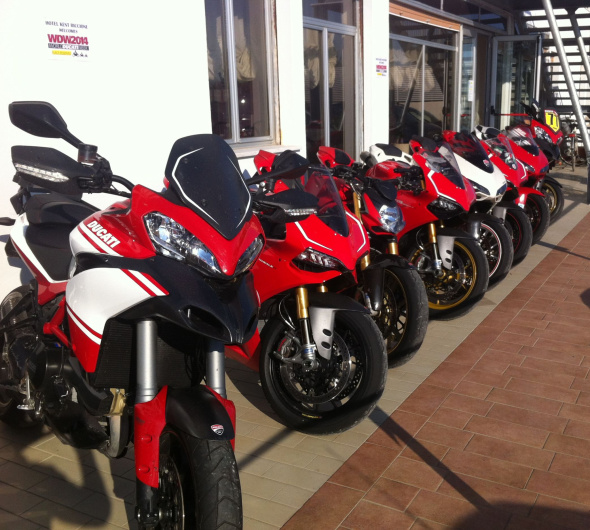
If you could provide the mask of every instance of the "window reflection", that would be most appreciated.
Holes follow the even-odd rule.
[[[327,21],[349,25],[355,25],[355,17],[354,8],[355,0],[302,0],[303,4],[303,16],[315,18]]]

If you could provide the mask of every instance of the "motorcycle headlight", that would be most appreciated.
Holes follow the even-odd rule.
[[[535,168],[532,166],[528,164],[521,161],[521,162],[524,166],[528,174],[529,173],[535,173]]]
[[[474,189],[478,198],[488,197],[490,196],[490,192],[489,191],[486,187],[471,180],[470,181],[470,182]]]
[[[551,138],[547,132],[542,128],[538,126],[534,126],[535,136],[544,140],[550,143],[550,144],[554,144]]]
[[[503,185],[498,189],[496,195],[500,198],[502,197],[507,190],[507,182],[505,181]],[[498,200],[500,200],[499,198]]]
[[[293,261],[294,264],[301,269],[312,272],[320,272],[331,269],[342,270],[346,270],[343,264],[336,258],[310,248],[308,248],[299,254]]]
[[[428,205],[427,208],[437,217],[442,220],[444,220],[455,216],[463,211],[463,209],[459,204],[454,201],[443,197],[439,197]]]
[[[401,210],[398,205],[393,206],[389,205],[382,205],[379,211],[381,222],[381,226],[383,229],[392,233],[398,233],[405,227],[405,221]]]
[[[193,234],[183,226],[172,219],[158,212],[152,212],[144,216],[144,222],[150,237],[157,251],[163,255],[191,265],[210,276],[225,279],[230,277],[223,272],[211,250]],[[258,236],[240,258],[236,267],[234,276],[246,271],[254,262],[263,247],[263,237]]]

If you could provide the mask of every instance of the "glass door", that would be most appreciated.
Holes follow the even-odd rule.
[[[541,38],[537,36],[506,36],[493,38],[491,100],[496,115],[492,114],[491,118],[495,121],[494,126],[501,129],[509,125],[511,118],[499,114],[521,113],[523,110],[519,102],[523,101],[528,104],[539,97],[539,79],[541,59]]]

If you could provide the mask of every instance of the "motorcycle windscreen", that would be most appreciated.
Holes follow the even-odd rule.
[[[328,226],[336,232],[344,237],[348,237],[349,231],[346,215],[338,190],[332,176],[329,172],[318,169],[310,169],[301,179],[301,186],[303,190],[318,198],[317,217]]]
[[[465,182],[452,151],[449,145],[445,142],[438,144],[438,148],[436,152],[427,147],[424,148],[423,155],[431,169],[444,176],[460,189],[465,189]]]
[[[525,127],[521,126],[517,126],[507,129],[507,136],[517,145],[524,149],[528,152],[535,156],[539,156],[539,149],[529,129]]]
[[[509,143],[506,137],[498,137],[485,140],[486,144],[490,147],[491,151],[497,156],[509,167],[514,170],[518,169],[517,168],[516,158],[515,158]]]
[[[229,240],[233,239],[240,231],[245,222],[249,220],[252,214],[251,205],[251,197],[241,173],[238,161],[231,147],[218,135],[202,134],[181,138],[174,143],[166,166],[165,174],[172,188],[183,203]]]
[[[493,167],[485,151],[479,142],[474,139],[471,134],[460,132],[451,137],[448,141],[454,153],[461,157],[471,164],[475,166],[479,169],[488,173],[493,173]]]

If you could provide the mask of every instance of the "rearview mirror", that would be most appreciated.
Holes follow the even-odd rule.
[[[9,114],[11,122],[17,127],[26,132],[35,136],[49,138],[59,138],[63,139],[75,147],[78,147],[82,142],[69,132],[66,123],[54,106],[46,102],[38,102],[22,101],[20,102],[14,102],[9,105]]]

